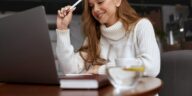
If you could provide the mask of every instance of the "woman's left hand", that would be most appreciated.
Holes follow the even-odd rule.
[[[84,73],[86,74],[98,74],[98,70],[100,66],[101,65],[94,65],[94,66],[90,68],[87,72]]]

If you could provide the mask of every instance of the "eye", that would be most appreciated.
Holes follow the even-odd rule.
[[[94,7],[92,6],[94,5],[89,5],[90,8]]]
[[[98,4],[102,4],[104,2],[98,2]]]
[[[89,7],[92,8],[95,6],[93,4],[89,4]]]
[[[98,4],[102,4],[104,1],[105,0],[98,0]]]

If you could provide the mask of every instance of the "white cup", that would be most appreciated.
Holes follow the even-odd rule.
[[[135,59],[123,58],[119,58],[115,60],[115,66],[107,66],[106,71],[107,74],[110,81],[115,88],[122,89],[131,89],[135,87],[139,79],[142,76],[144,69],[143,65],[139,64]]]

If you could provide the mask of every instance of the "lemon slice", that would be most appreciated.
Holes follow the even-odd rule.
[[[131,71],[144,72],[144,67],[132,67],[128,68],[130,67],[126,67],[122,69],[126,71]]]

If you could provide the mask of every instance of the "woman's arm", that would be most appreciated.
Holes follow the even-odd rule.
[[[83,71],[84,69],[84,61],[81,57],[78,51],[76,54],[74,51],[74,47],[72,45],[70,41],[70,32],[69,28],[68,30],[57,30],[59,29],[56,30],[57,34],[57,40],[56,51],[57,57],[62,68],[61,68],[64,74],[69,73],[79,73]],[[66,32],[63,32],[64,31]]]
[[[80,52],[75,53],[74,50],[73,46],[71,45],[70,38],[70,29],[69,31],[68,26],[70,23],[72,18],[73,12],[76,9],[71,8],[71,6],[67,6],[65,7],[64,7],[59,10],[58,9],[57,22],[57,30],[56,28],[57,35],[57,39],[56,52],[59,63],[60,64],[62,68],[61,68],[64,74],[69,73],[80,73],[84,68],[84,62],[79,53]]]
[[[145,68],[144,76],[145,75],[150,76],[154,76],[154,77],[158,75],[160,71],[160,51],[158,45],[156,41],[155,35],[153,27],[151,23],[148,19],[141,19],[138,23],[135,28],[135,32],[137,41],[136,43],[138,47],[138,49],[136,49],[137,54],[136,56],[138,57],[136,57],[138,61],[142,64],[144,64]]]

